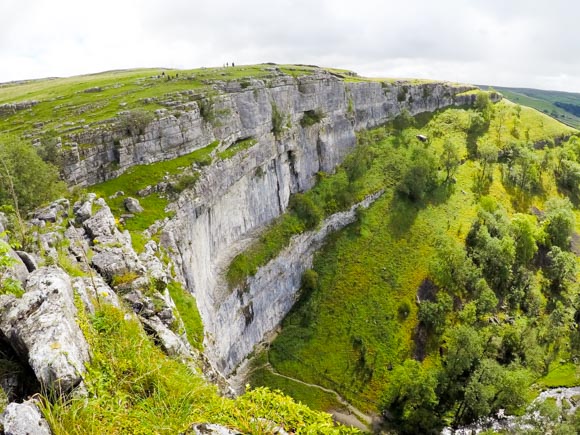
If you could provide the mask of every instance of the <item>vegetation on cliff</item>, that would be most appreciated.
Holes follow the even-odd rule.
[[[373,412],[385,412],[392,426],[403,432],[429,431],[446,424],[463,424],[502,408],[516,414],[542,385],[579,385],[575,371],[559,369],[578,355],[576,322],[578,306],[576,235],[578,216],[575,172],[578,138],[573,136],[562,144],[575,131],[535,111],[506,101],[492,106],[483,95],[474,110],[452,109],[359,134],[359,146],[368,146],[373,158],[369,169],[357,182],[370,189],[385,188],[385,195],[360,216],[359,222],[332,237],[314,261],[316,285],[310,284],[268,352],[268,360],[277,373],[334,390],[358,407]],[[314,388],[276,376],[258,360],[252,382],[277,387],[322,409],[334,406]],[[424,143],[418,135],[429,138]]]

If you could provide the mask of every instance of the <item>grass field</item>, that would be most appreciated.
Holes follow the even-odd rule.
[[[580,94],[557,91],[552,91],[522,88],[493,87],[500,92],[508,99],[516,103],[534,108],[562,122],[575,128],[580,128],[580,117],[577,112],[573,113],[557,106],[556,103],[560,103],[569,104],[580,107]]]

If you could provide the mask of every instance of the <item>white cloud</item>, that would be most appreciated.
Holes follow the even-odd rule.
[[[471,0],[408,1],[346,0],[248,0],[244,1],[210,0],[102,0],[98,2],[63,0],[4,0],[0,6],[0,81],[50,76],[64,76],[120,68],[159,66],[190,68],[234,61],[239,64],[271,61],[293,63],[297,62],[350,68],[365,74],[384,76],[426,77],[475,83],[550,88],[580,92],[580,60],[574,53],[580,42],[575,22],[580,6],[566,0],[539,1]]]

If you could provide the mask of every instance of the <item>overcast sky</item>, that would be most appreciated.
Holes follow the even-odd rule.
[[[121,68],[148,67],[192,68],[221,65],[226,62],[241,64],[268,62],[314,64],[352,69],[365,76],[433,78],[471,83],[543,88],[580,92],[580,30],[577,22],[580,15],[580,3],[572,0],[348,0],[98,0],[0,0],[0,82],[52,76],[67,76]]]

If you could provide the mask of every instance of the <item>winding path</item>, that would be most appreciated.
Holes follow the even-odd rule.
[[[331,411],[331,413],[340,421],[364,431],[369,431],[369,427],[373,422],[373,417],[366,414],[355,407],[347,401],[336,391],[319,385],[306,382],[280,373],[268,362],[259,368],[265,369],[274,375],[312,388],[315,388],[335,396],[338,402],[342,405],[349,411],[350,415]]]

